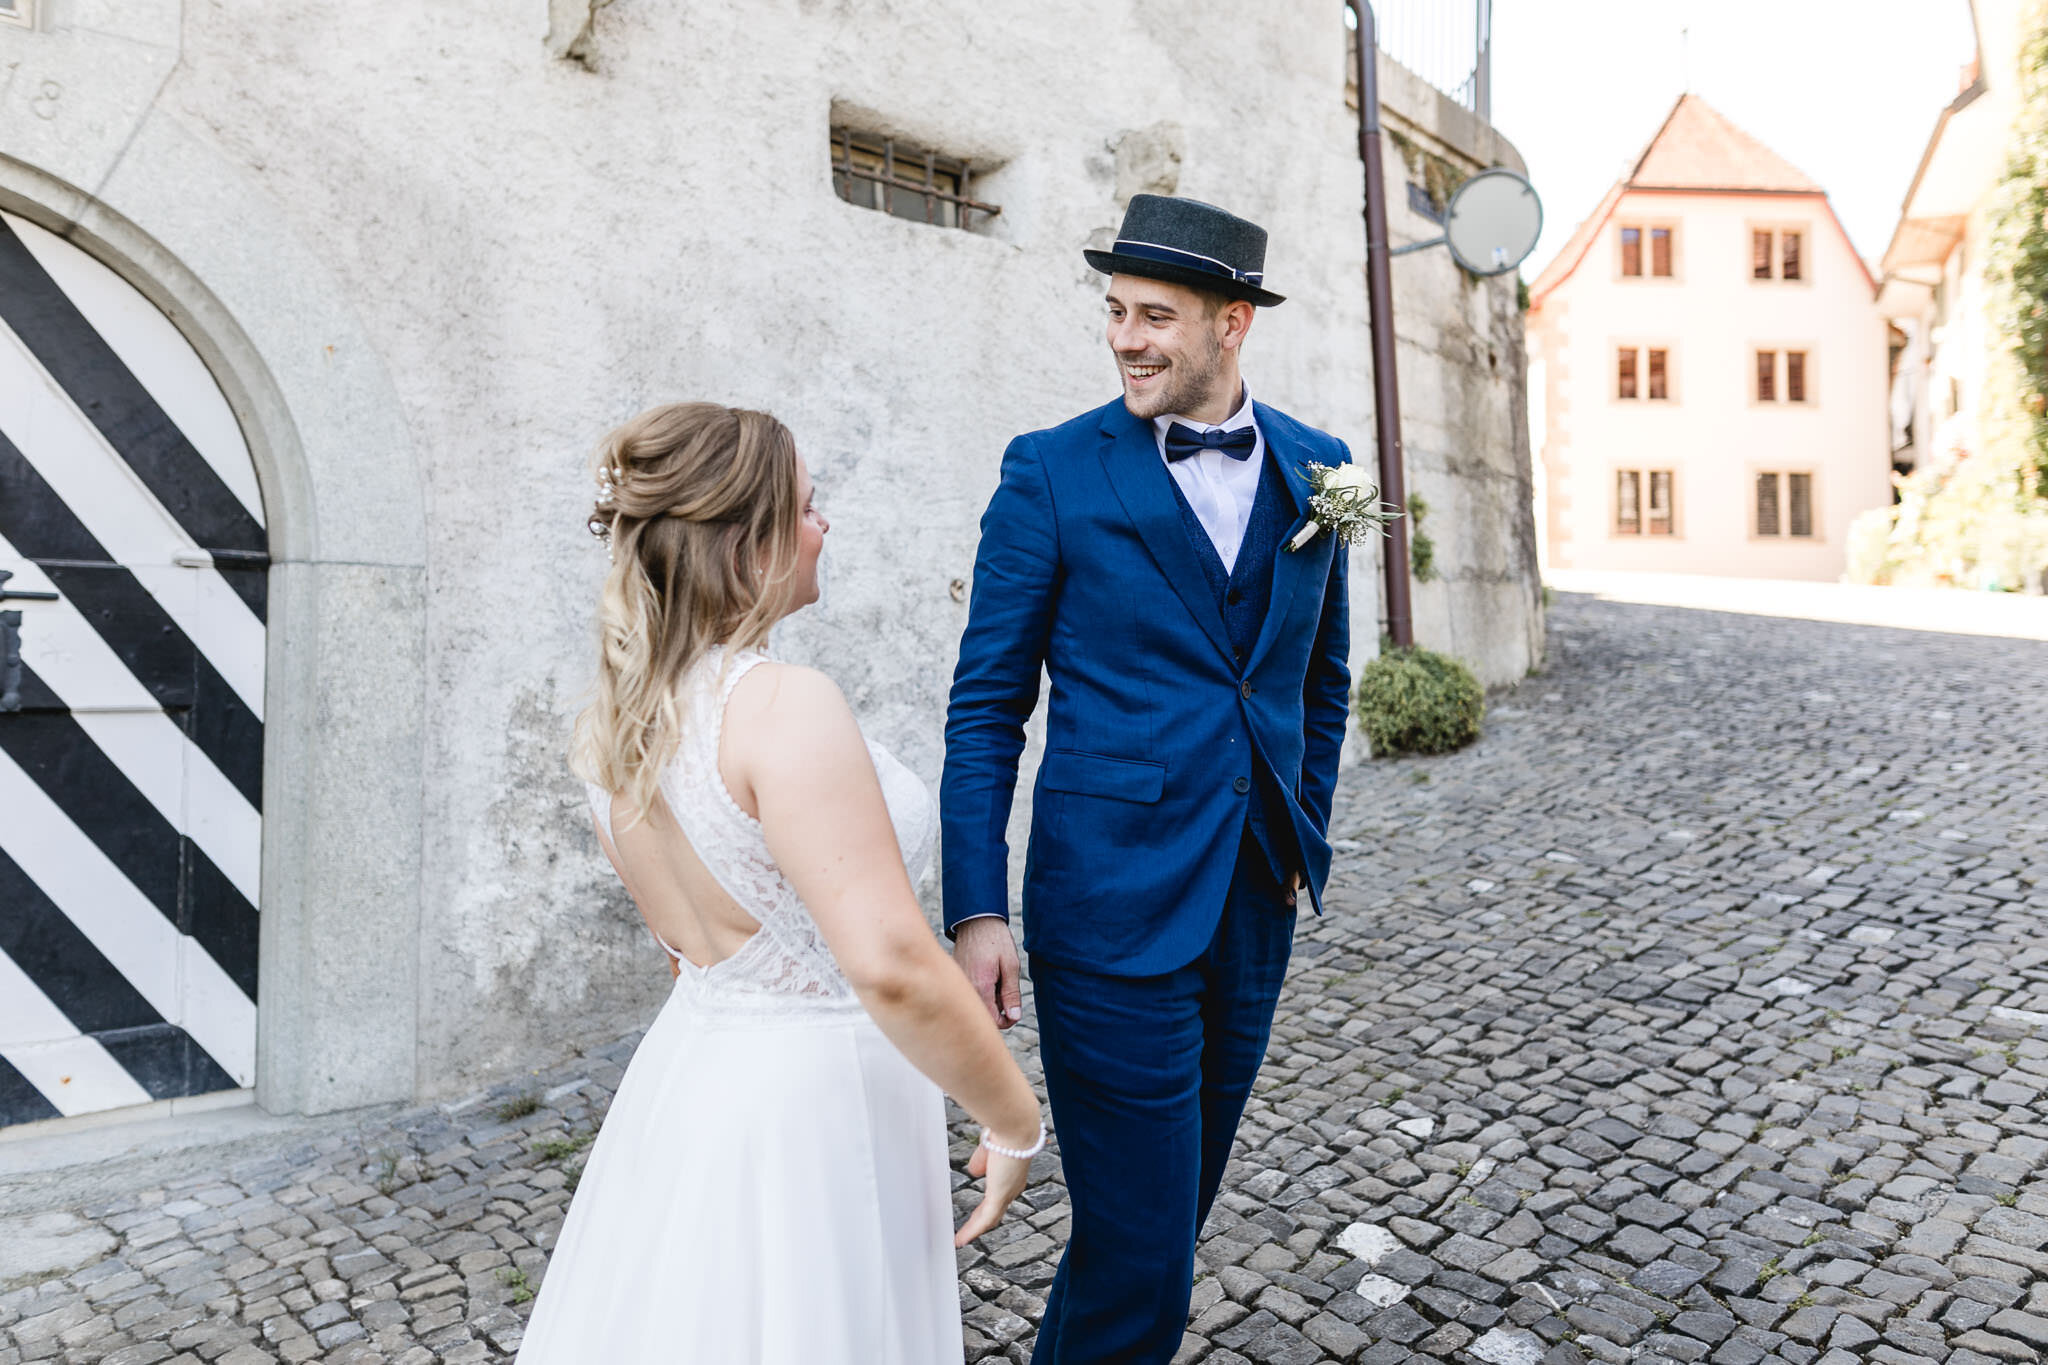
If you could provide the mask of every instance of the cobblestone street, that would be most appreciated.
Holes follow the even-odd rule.
[[[1265,1070],[1201,1253],[1193,1315],[1179,1360],[1217,1365],[1448,1360],[1504,1365],[1597,1360],[1985,1365],[2048,1358],[2048,734],[2048,644],[1625,604],[1568,594],[1555,602],[1548,670],[1494,702],[1482,743],[1449,758],[1363,764],[1342,786],[1330,914],[1304,923]],[[42,1232],[108,1248],[70,1274],[0,1288],[0,1362],[468,1362],[510,1359],[594,1127],[631,1050],[631,1039],[451,1111],[433,1106],[253,1153],[203,1177],[50,1213]],[[1064,1190],[1052,1157],[1014,1216],[961,1260],[970,1360],[1025,1361],[1065,1227]]]

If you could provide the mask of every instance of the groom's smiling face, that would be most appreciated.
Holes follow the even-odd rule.
[[[1174,283],[1124,274],[1112,275],[1107,296],[1107,341],[1118,363],[1127,410],[1142,420],[1176,413],[1214,422],[1227,417],[1238,396],[1237,351],[1251,320],[1252,306]]]

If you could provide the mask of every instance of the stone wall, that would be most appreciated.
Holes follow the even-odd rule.
[[[604,555],[587,533],[586,451],[606,428],[652,402],[693,396],[771,409],[793,427],[832,520],[822,604],[785,628],[778,649],[835,675],[874,734],[931,780],[979,517],[1008,437],[1107,401],[1117,384],[1101,335],[1101,283],[1079,251],[1112,235],[1128,194],[1147,188],[1209,198],[1271,227],[1270,281],[1290,302],[1259,317],[1245,363],[1255,393],[1373,455],[1358,174],[1340,6],[1305,0],[1259,7],[1200,0],[1163,26],[1136,4],[866,5],[806,0],[741,5],[467,0],[382,11],[310,0],[226,7],[139,0],[108,17],[48,4],[40,33],[0,30],[0,67],[21,63],[0,119],[0,202],[92,248],[158,300],[216,366],[256,448],[282,567],[274,596],[260,1099],[293,1110],[458,1091],[649,1018],[667,986],[663,962],[603,863],[562,752],[592,656],[591,613]],[[1397,264],[1412,463],[1446,578],[1418,592],[1422,639],[1472,659],[1491,682],[1518,678],[1540,653],[1519,393],[1520,331],[1511,284],[1469,284],[1434,253]],[[830,185],[827,131],[838,120],[974,160],[977,192],[1003,212],[971,232],[912,223],[842,203]],[[1387,78],[1403,136],[1474,166],[1512,154],[1428,90]],[[1376,551],[1354,551],[1356,662],[1376,648]],[[56,115],[26,113],[42,80],[64,87]]]
[[[1432,543],[1434,576],[1412,584],[1416,643],[1462,658],[1489,687],[1516,683],[1543,660],[1544,624],[1536,550],[1527,413],[1527,360],[1516,274],[1477,279],[1460,268],[1443,247],[1396,256],[1391,263],[1401,415],[1409,493],[1427,508],[1409,530]],[[1489,125],[1383,54],[1379,66],[1390,242],[1395,246],[1441,236],[1442,226],[1418,210],[1411,185],[1440,210],[1448,195],[1472,173],[1498,165],[1527,174],[1519,153]]]

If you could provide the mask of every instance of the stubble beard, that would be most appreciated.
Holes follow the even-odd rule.
[[[1173,413],[1185,413],[1205,405],[1214,395],[1222,371],[1223,348],[1214,336],[1205,332],[1203,349],[1199,355],[1192,353],[1170,363],[1165,376],[1168,382],[1149,398],[1140,399],[1132,397],[1126,380],[1126,405],[1134,416],[1146,421]],[[1123,358],[1118,356],[1120,375]]]

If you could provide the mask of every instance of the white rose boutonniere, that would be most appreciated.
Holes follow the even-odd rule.
[[[1298,551],[1326,530],[1334,533],[1342,544],[1351,545],[1372,535],[1385,535],[1391,520],[1404,514],[1398,507],[1380,500],[1378,485],[1365,469],[1355,464],[1332,466],[1312,463],[1306,467],[1311,489],[1309,504],[1310,518],[1288,544],[1288,549]]]

